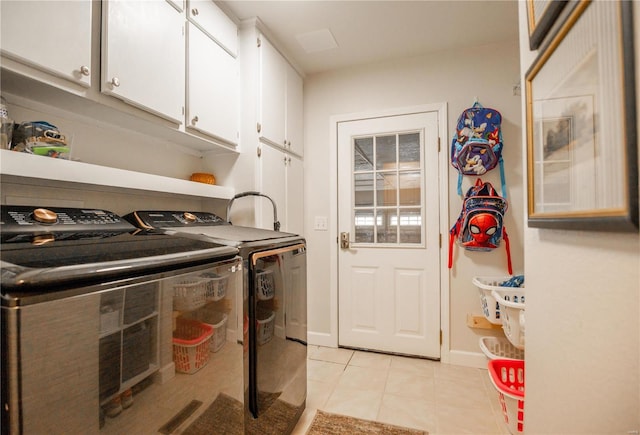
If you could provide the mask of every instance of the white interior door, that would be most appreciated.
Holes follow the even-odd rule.
[[[338,292],[339,345],[344,346],[436,358],[440,358],[440,313],[438,124],[438,112],[424,112],[343,122],[338,123],[338,225],[341,242],[339,251]]]

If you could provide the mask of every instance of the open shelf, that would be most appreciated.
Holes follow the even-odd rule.
[[[0,150],[0,174],[4,176],[21,177],[32,179],[58,181],[116,188],[133,189],[146,191],[168,193],[208,198],[231,199],[234,194],[234,189],[226,187],[195,182],[168,177],[66,160],[34,155],[6,150]]]

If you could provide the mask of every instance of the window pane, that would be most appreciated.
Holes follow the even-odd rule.
[[[403,134],[399,135],[399,169],[420,169],[420,133],[411,133],[409,134]]]
[[[355,210],[355,237],[354,241],[360,243],[374,243],[374,212],[371,208],[367,210]]]
[[[377,243],[397,243],[397,209],[385,209],[377,211],[379,219],[376,229],[377,235]]]
[[[397,175],[395,171],[390,173],[378,173],[376,179],[376,184],[377,206],[395,206],[397,203]]]
[[[354,171],[373,170],[373,137],[367,137],[365,138],[360,138],[354,139]]]
[[[421,243],[422,218],[420,208],[414,209],[404,209],[400,211],[400,224],[399,228],[400,234],[400,243]]]
[[[400,205],[421,205],[421,188],[420,171],[411,171],[409,172],[404,172],[399,174],[399,189]]]
[[[372,172],[367,174],[354,174],[354,206],[374,206],[374,199],[373,195],[374,191],[373,184],[373,176]]]
[[[395,169],[397,167],[396,152],[396,138],[395,134],[390,136],[376,136],[376,169],[381,170]]]
[[[354,160],[353,175],[354,242],[372,244],[422,244],[422,225],[424,209],[423,198],[423,176],[422,135],[419,131],[388,134],[353,138],[353,156]]]

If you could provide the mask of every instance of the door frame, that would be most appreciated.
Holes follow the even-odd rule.
[[[449,320],[449,308],[450,304],[449,293],[449,272],[447,266],[447,246],[449,226],[449,195],[448,156],[448,121],[447,102],[387,109],[330,116],[330,140],[329,155],[330,165],[329,188],[330,192],[329,205],[329,238],[334,244],[330,252],[330,271],[329,280],[330,290],[330,335],[326,337],[326,341],[320,344],[332,347],[338,347],[338,275],[339,269],[338,260],[339,256],[338,229],[338,187],[337,183],[338,167],[338,124],[344,122],[355,121],[373,118],[405,115],[423,112],[437,112],[440,144],[439,155],[439,189],[442,193],[439,198],[439,229],[441,241],[440,254],[440,326],[442,333],[442,339],[440,356],[442,362],[448,363],[450,359]]]

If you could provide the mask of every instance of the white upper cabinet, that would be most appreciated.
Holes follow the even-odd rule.
[[[188,31],[188,48],[187,97],[187,128],[194,129],[206,134],[214,136],[234,145],[238,143],[239,119],[239,94],[240,86],[237,60],[204,33],[189,22]]]
[[[91,32],[92,0],[80,0],[78,1],[0,1],[1,33],[1,50],[3,55],[56,76],[78,83],[88,88],[91,84]]]
[[[179,12],[170,3],[163,1],[103,1],[101,92],[114,96],[179,124],[183,123],[184,115],[185,87],[185,55],[184,14]]]
[[[286,134],[286,147],[292,152],[300,156],[303,156],[303,79],[291,65],[287,63],[286,66],[286,122],[285,126]]]
[[[238,45],[237,25],[211,0],[190,0],[187,15],[189,20],[195,24],[211,38],[232,55],[237,57]]]
[[[299,74],[266,38],[260,36],[259,59],[259,136],[261,141],[281,147],[300,156],[303,154],[303,80]]]
[[[270,42],[265,37],[260,37],[259,56],[259,124],[258,131],[260,139],[281,147],[286,147],[285,117],[286,95],[286,70],[287,62]]]
[[[178,11],[183,12],[184,10],[185,4],[185,0],[165,0],[174,6]]]

